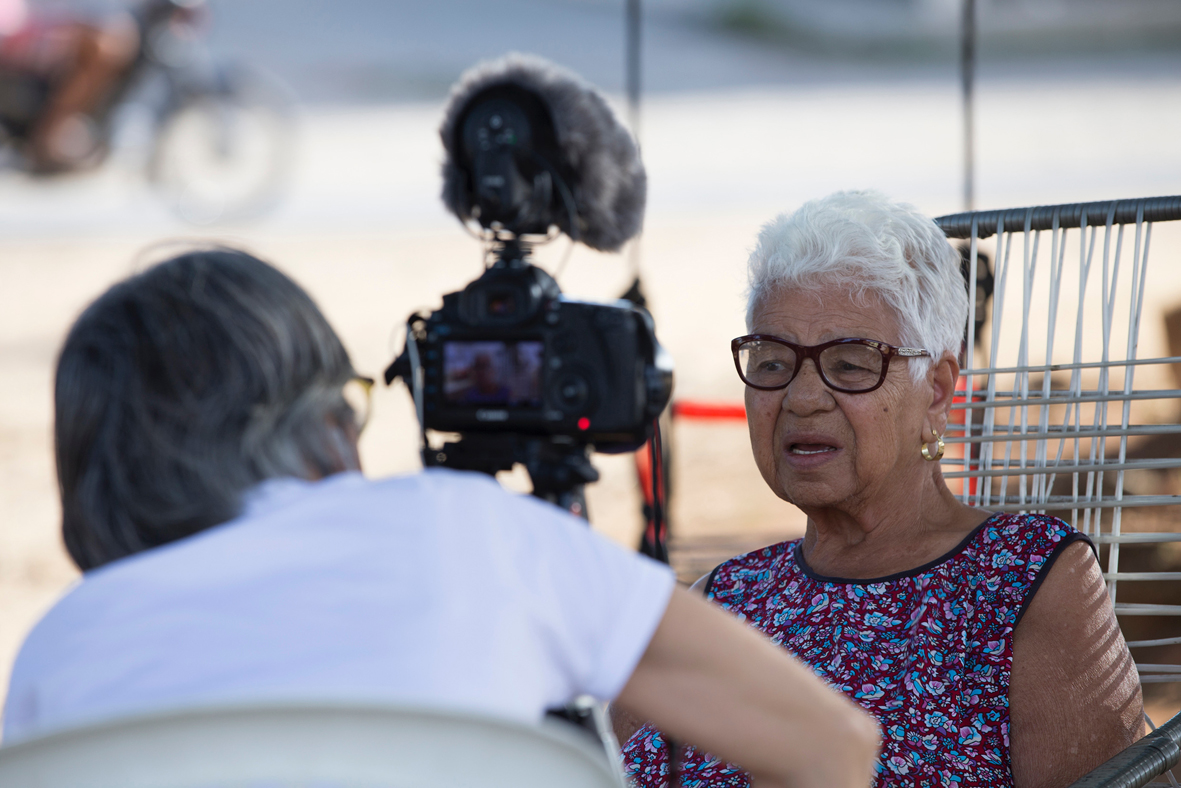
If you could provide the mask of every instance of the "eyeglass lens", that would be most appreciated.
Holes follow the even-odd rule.
[[[352,410],[354,415],[354,422],[358,432],[365,426],[369,418],[371,407],[371,383],[365,379],[353,378],[344,385],[342,392],[345,400]]]
[[[883,353],[873,346],[852,343],[832,345],[819,354],[821,376],[831,387],[853,391],[872,389],[881,378],[884,361]],[[797,354],[791,348],[778,343],[754,340],[743,344],[739,349],[739,361],[745,380],[752,385],[769,388],[787,386],[796,368]]]

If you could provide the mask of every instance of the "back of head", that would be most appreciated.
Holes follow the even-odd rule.
[[[227,248],[186,252],[119,283],[89,306],[71,329],[59,356],[55,387],[55,444],[65,543],[72,558],[84,570],[187,536],[237,516],[243,492],[264,479],[280,476],[320,477],[349,467],[353,455],[341,427],[351,416],[340,389],[353,373],[346,351],[310,297],[284,274],[250,255]]]

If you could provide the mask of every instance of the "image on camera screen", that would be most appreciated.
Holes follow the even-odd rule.
[[[459,405],[517,407],[542,407],[541,374],[544,343],[536,340],[498,341],[447,341],[443,347],[444,377],[444,399],[449,403]]]

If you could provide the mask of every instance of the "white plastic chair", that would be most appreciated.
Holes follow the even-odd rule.
[[[534,726],[466,713],[378,706],[297,704],[206,708],[141,715],[54,733],[0,747],[0,786],[7,788],[475,788],[624,788],[619,766],[591,736],[566,722],[550,721]]]

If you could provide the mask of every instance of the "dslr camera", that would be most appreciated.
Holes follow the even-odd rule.
[[[386,372],[387,383],[400,376],[412,390],[422,431],[424,464],[495,473],[522,462],[530,474],[536,494],[585,516],[582,485],[599,478],[587,457],[588,451],[634,452],[649,439],[672,391],[672,363],[658,342],[650,313],[634,302],[595,303],[565,297],[553,277],[531,263],[531,248],[562,233],[599,250],[614,251],[640,230],[647,180],[635,144],[600,95],[575,76],[537,58],[511,56],[470,70],[455,87],[440,131],[446,152],[443,197],[448,209],[486,242],[486,271],[461,291],[444,295],[442,309],[409,318],[406,349]],[[432,448],[426,430],[458,434],[460,439]]]

